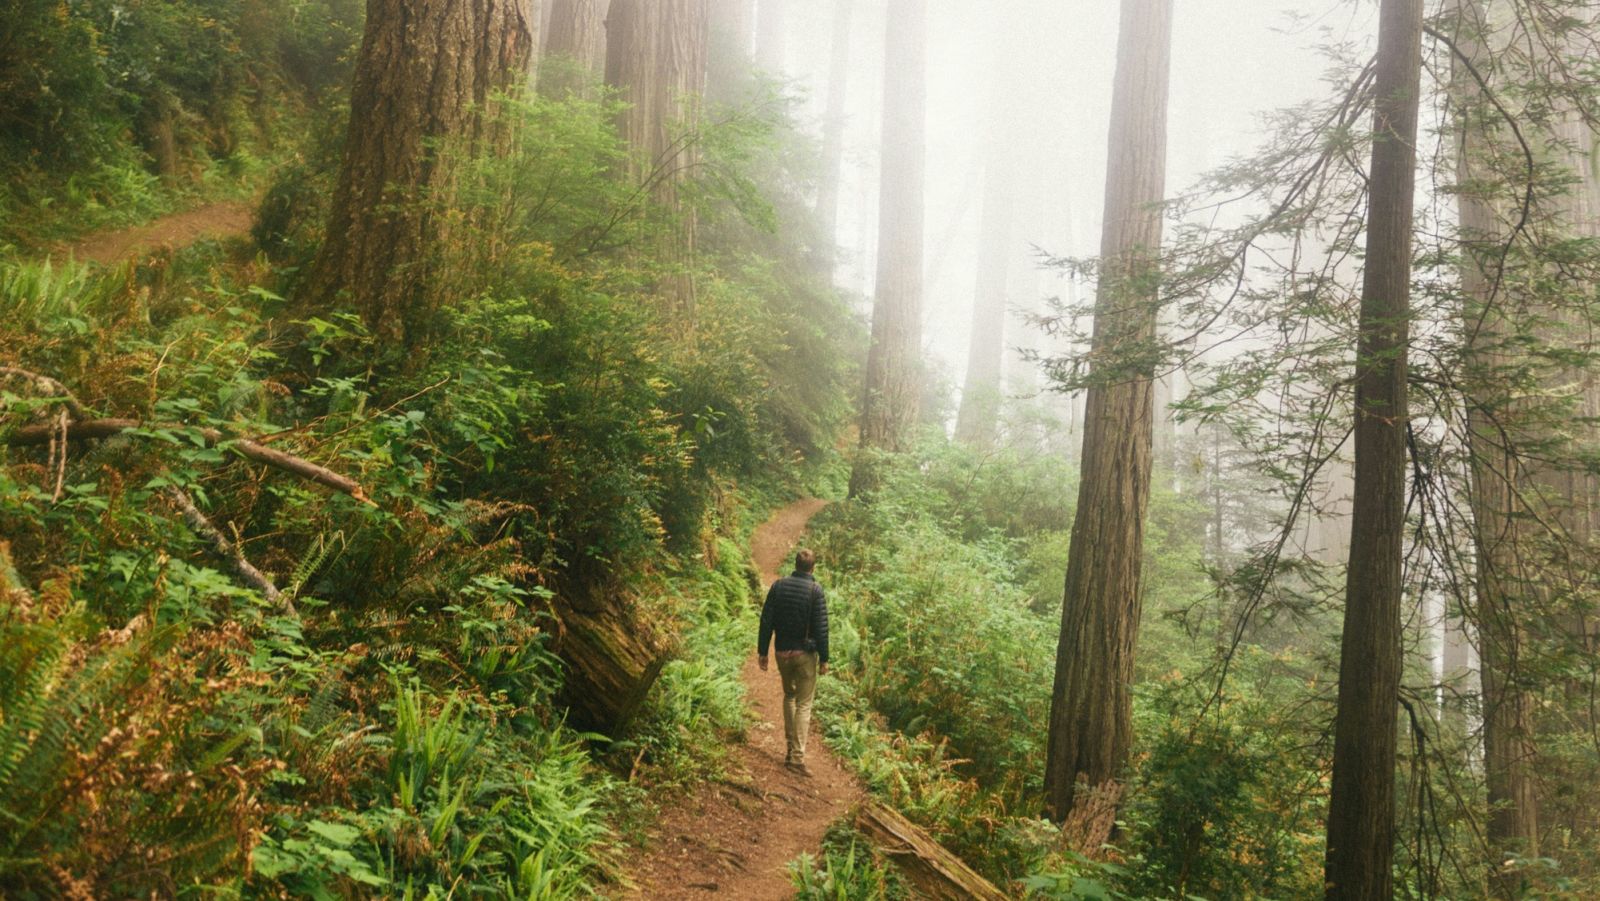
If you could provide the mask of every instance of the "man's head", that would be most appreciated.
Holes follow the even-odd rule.
[[[813,550],[802,548],[797,553],[795,559],[795,568],[797,572],[806,573],[811,573],[814,569],[816,561],[816,556]]]

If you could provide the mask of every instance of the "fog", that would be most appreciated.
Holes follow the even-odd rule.
[[[984,172],[994,143],[1003,148],[1016,217],[1015,266],[1007,289],[1013,311],[1037,309],[1041,297],[1077,295],[1087,286],[1068,286],[1055,271],[1038,272],[1033,247],[1058,257],[1092,257],[1098,247],[1119,4],[1111,0],[928,0],[929,40],[924,312],[926,357],[934,374],[958,386],[965,366],[977,268]],[[1192,189],[1203,172],[1256,149],[1266,135],[1262,114],[1322,96],[1328,61],[1318,48],[1332,43],[1368,47],[1375,41],[1375,4],[1334,0],[1178,0],[1173,41],[1167,194],[1174,197]],[[855,0],[838,239],[842,251],[836,277],[839,284],[870,298],[875,267],[879,127],[885,12],[883,0]],[[788,3],[783,75],[803,99],[805,116],[820,131],[825,107],[834,2]],[[1007,322],[1007,347],[1032,346],[1038,339],[1014,316]],[[1015,385],[1021,363],[1010,361],[1007,379]]]

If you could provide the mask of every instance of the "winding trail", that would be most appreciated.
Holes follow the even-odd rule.
[[[830,824],[844,815],[863,795],[862,789],[822,741],[815,724],[806,750],[810,777],[796,775],[783,766],[785,747],[782,719],[782,692],[775,666],[765,674],[758,669],[753,653],[742,673],[757,721],[750,727],[746,743],[733,751],[729,778],[711,782],[665,812],[653,832],[651,845],[631,873],[639,886],[626,897],[637,899],[736,899],[740,901],[776,901],[793,896],[786,865],[802,852],[816,853]],[[751,549],[765,587],[775,580],[809,521],[827,502],[808,498],[785,507],[754,532]]]
[[[253,204],[242,201],[223,201],[163,216],[140,226],[93,233],[51,255],[69,256],[78,261],[112,265],[131,255],[159,247],[181,248],[206,238],[226,238],[244,234],[250,230],[253,214]]]

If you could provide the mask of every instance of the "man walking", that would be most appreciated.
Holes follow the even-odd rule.
[[[810,775],[803,761],[817,676],[827,674],[829,657],[828,634],[828,614],[823,589],[813,576],[816,558],[813,551],[801,548],[796,555],[794,573],[774,582],[766,597],[761,616],[758,644],[758,663],[762,671],[769,670],[768,643],[775,637],[777,662],[784,693],[784,718],[787,743],[786,766],[804,775]]]

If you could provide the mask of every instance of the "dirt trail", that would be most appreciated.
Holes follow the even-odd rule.
[[[91,234],[57,252],[52,256],[69,256],[78,261],[112,265],[135,253],[159,247],[180,248],[206,238],[226,238],[246,233],[252,224],[253,204],[241,201],[224,201],[165,216],[140,226]]]
[[[654,831],[652,846],[632,872],[639,888],[626,897],[638,899],[736,899],[740,901],[777,901],[793,895],[785,865],[803,852],[816,853],[828,827],[863,796],[860,786],[822,742],[815,725],[806,748],[810,777],[796,775],[783,766],[785,743],[782,722],[782,692],[775,665],[768,673],[759,671],[753,655],[742,671],[758,721],[750,729],[747,743],[735,750],[729,779],[704,785],[691,797],[667,810]],[[773,582],[809,521],[827,502],[810,498],[789,505],[755,531],[752,550],[764,585]]]

